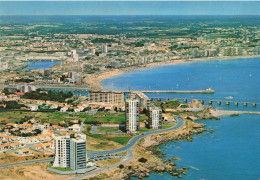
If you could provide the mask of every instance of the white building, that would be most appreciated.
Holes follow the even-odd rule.
[[[78,124],[73,124],[72,126],[68,127],[68,130],[76,132],[81,132],[83,130],[83,126],[82,126]]]
[[[158,107],[150,107],[149,110],[149,114],[148,118],[149,117],[148,121],[149,125],[149,128],[155,129],[159,129],[161,128],[162,120],[162,110]]]
[[[19,92],[28,93],[26,92],[36,91],[37,87],[36,89],[36,86],[30,85],[17,85],[17,89],[21,91]]]
[[[101,49],[102,54],[103,53],[107,53],[108,52],[108,48],[106,44],[102,44]]]
[[[72,58],[74,62],[78,62],[79,58],[78,54],[77,54],[76,50],[72,50],[71,52]]]
[[[65,168],[66,167],[70,167],[70,136],[60,136],[55,139],[55,146],[54,144],[55,150],[55,157],[53,165],[53,167],[61,167]]]
[[[71,139],[70,144],[70,167],[75,170],[81,169],[85,169],[86,167],[86,162],[87,158],[86,151],[86,136],[83,136],[82,134],[82,136],[74,138]]]
[[[126,98],[125,101],[125,105],[126,111],[125,109],[126,123],[126,129],[127,133],[136,133],[139,129],[139,100],[135,98]]]
[[[54,148],[55,146],[55,157],[53,165],[53,167],[61,167],[66,168],[64,167],[69,167],[75,170],[85,169],[86,167],[87,156],[86,151],[86,135],[80,135],[78,134],[73,137],[67,136],[61,136],[56,138]]]
[[[31,111],[37,111],[38,109],[38,105],[33,105],[30,107]]]

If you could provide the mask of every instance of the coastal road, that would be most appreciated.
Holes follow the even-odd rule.
[[[157,133],[165,132],[177,129],[177,128],[182,127],[185,123],[185,122],[182,118],[175,116],[176,121],[177,119],[177,124],[173,127],[167,129],[163,129],[155,131],[149,132],[144,133],[144,135],[138,135],[131,139],[127,145],[121,148],[115,150],[95,152],[93,150],[91,155],[89,155],[90,157],[97,156],[101,156],[105,154],[109,154],[118,153],[126,151],[128,152],[128,154],[124,160],[115,164],[93,171],[90,172],[85,174],[74,176],[76,177],[69,179],[71,180],[75,180],[79,179],[84,178],[87,176],[93,175],[100,172],[111,169],[120,165],[128,162],[133,158],[132,153],[132,149],[137,142],[137,141],[146,136]]]
[[[118,153],[126,151],[129,153],[129,152],[133,146],[134,146],[137,141],[144,137],[152,134],[165,132],[173,130],[178,128],[184,125],[184,120],[182,118],[175,116],[176,121],[177,119],[177,124],[174,126],[170,128],[157,130],[155,131],[147,132],[142,135],[142,134],[136,136],[131,139],[127,145],[121,148],[113,150],[105,151],[89,151],[88,154],[89,157],[97,156],[101,156],[107,154],[111,154]]]
[[[132,159],[132,149],[137,142],[142,138],[146,136],[151,135],[156,133],[160,133],[169,131],[174,130],[178,128],[183,126],[185,123],[185,122],[182,118],[175,116],[174,116],[177,121],[177,124],[174,126],[170,128],[166,129],[162,129],[150,132],[147,132],[142,135],[142,134],[136,136],[131,139],[127,145],[121,148],[113,150],[107,151],[88,151],[88,157],[92,158],[96,156],[105,156],[103,155],[118,153],[126,151],[128,154],[124,160],[120,162],[91,172],[84,174],[76,176],[73,178],[71,179],[74,180],[79,179],[91,175],[119,166],[120,164],[124,164],[128,162]],[[0,165],[0,168],[2,168],[14,166],[31,164],[36,163],[42,163],[49,162],[53,161],[53,158],[48,158],[46,159],[42,159],[26,161],[14,163],[12,163]]]
[[[48,158],[44,159],[40,159],[36,160],[25,161],[13,163],[6,164],[0,165],[0,168],[4,168],[14,166],[24,165],[36,163],[42,163],[49,162],[53,161],[53,158]]]

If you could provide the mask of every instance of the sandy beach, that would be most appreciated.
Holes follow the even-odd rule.
[[[212,116],[217,116],[215,117],[224,116],[236,115],[241,114],[260,114],[260,112],[250,111],[237,111],[225,110],[211,109],[210,112]]]
[[[260,56],[230,56],[226,57],[214,57],[206,58],[190,59],[172,60],[174,61],[158,62],[152,63],[145,65],[132,67],[128,67],[119,69],[115,69],[101,73],[102,74],[92,74],[87,77],[84,81],[89,85],[90,89],[95,90],[104,90],[104,89],[101,83],[103,80],[129,72],[135,70],[143,69],[153,67],[169,65],[173,65],[183,63],[187,63],[204,61],[217,60],[230,60],[234,59],[253,58],[260,57]]]

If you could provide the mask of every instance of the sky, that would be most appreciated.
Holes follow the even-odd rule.
[[[0,15],[260,15],[260,1],[226,1],[222,2],[218,1],[0,1]]]

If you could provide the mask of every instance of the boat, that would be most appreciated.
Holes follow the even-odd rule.
[[[228,99],[233,99],[233,97],[231,96],[229,96],[224,98]]]

